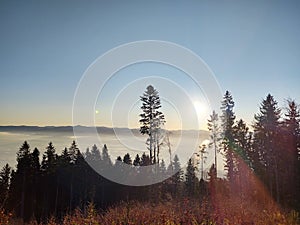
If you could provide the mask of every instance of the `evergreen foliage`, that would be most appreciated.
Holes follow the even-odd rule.
[[[140,130],[141,134],[147,134],[148,136],[147,143],[150,155],[150,163],[159,163],[159,153],[161,142],[163,138],[161,127],[165,123],[165,119],[163,113],[159,109],[161,108],[161,104],[158,92],[152,85],[148,85],[144,94],[140,98],[142,104],[141,108],[143,112],[140,115],[141,119],[140,120],[141,125]]]
[[[40,160],[40,151],[35,147],[32,152],[26,140],[17,153],[17,165],[13,171],[7,163],[0,172],[0,221],[7,220],[6,212],[11,212],[14,218],[19,218],[21,222],[28,222],[33,219],[40,223],[45,223],[51,218],[61,223],[71,219],[68,215],[76,209],[86,210],[92,201],[94,209],[109,213],[110,207],[120,203],[134,201],[143,203],[147,202],[155,204],[180,202],[184,207],[188,208],[184,203],[188,198],[201,204],[201,211],[210,215],[218,225],[226,223],[226,215],[232,215],[236,224],[244,219],[237,219],[232,212],[236,213],[240,209],[248,214],[242,215],[248,218],[254,210],[262,212],[267,208],[273,210],[274,202],[285,209],[300,210],[300,114],[299,107],[294,100],[287,100],[287,107],[282,115],[281,110],[273,96],[269,94],[262,102],[256,115],[252,133],[243,119],[237,120],[233,111],[234,103],[231,94],[227,91],[222,102],[221,126],[222,130],[222,146],[218,145],[219,139],[218,116],[214,111],[208,123],[210,134],[210,144],[215,154],[220,150],[225,156],[225,165],[227,169],[227,179],[217,176],[215,163],[212,164],[206,178],[199,180],[197,173],[197,165],[192,158],[188,160],[186,170],[182,170],[178,155],[167,165],[163,159],[158,163],[158,157],[154,159],[155,154],[149,155],[144,152],[141,156],[137,154],[133,159],[129,153],[120,156],[112,163],[109,153],[108,147],[104,145],[101,152],[95,144],[83,154],[74,140],[69,148],[65,148],[58,155],[52,141],[48,144]],[[150,179],[154,176],[161,176],[163,182],[143,187],[132,187],[114,183],[101,175],[103,171],[111,172],[120,179]],[[275,216],[269,215],[267,222],[287,221],[286,224],[294,224],[289,219],[278,212]],[[143,167],[151,168],[145,172],[141,172]],[[145,122],[144,132],[148,135],[147,126]],[[182,222],[191,220],[182,218]],[[156,168],[152,170],[154,161]],[[292,218],[297,218],[296,213]],[[177,210],[182,209],[178,206]]]

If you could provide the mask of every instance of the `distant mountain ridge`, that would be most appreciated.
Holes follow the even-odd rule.
[[[32,133],[39,132],[73,132],[73,126],[28,126],[24,125],[16,126],[9,125],[7,126],[0,126],[0,132],[34,132]],[[114,128],[102,126],[98,126],[100,127],[96,127],[98,133],[107,134],[114,134],[115,132],[119,132],[123,133],[130,132],[137,134],[139,133],[139,129],[135,128],[132,128],[134,129],[118,127]],[[173,135],[184,133],[191,133],[198,132],[203,135],[208,135],[208,131],[202,130],[196,131],[198,130],[169,130],[170,134],[175,134]],[[76,130],[80,132],[87,133],[95,132],[94,131],[95,127],[82,126],[78,125],[79,126],[75,126]]]

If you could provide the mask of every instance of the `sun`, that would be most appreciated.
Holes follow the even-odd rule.
[[[206,104],[203,103],[199,101],[194,101],[193,104],[195,109],[198,116],[201,115],[203,115],[205,112],[206,114],[207,108]]]

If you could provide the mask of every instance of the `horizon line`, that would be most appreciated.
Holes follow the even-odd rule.
[[[137,127],[136,128],[122,127],[112,127],[100,125],[96,126],[77,125],[27,125],[23,124],[19,125],[14,125],[8,124],[10,125],[0,125],[0,127],[31,127],[44,128],[48,128],[53,127],[51,128],[69,127],[79,127],[92,128],[97,127],[95,128],[100,128],[117,129],[126,129],[133,130],[137,130],[141,129]],[[164,130],[173,131],[207,131],[209,130],[203,129],[166,129]],[[162,129],[164,129],[163,127]]]

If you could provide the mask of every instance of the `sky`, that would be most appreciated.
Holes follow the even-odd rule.
[[[146,40],[160,40],[174,43],[189,49],[199,56],[212,71],[223,93],[228,89],[232,94],[236,105],[235,110],[237,118],[243,118],[251,126],[254,114],[258,112],[261,101],[271,92],[281,107],[285,107],[285,100],[291,98],[300,103],[300,2],[283,0],[223,1],[92,1],[76,0],[28,1],[0,0],[0,7],[0,125],[72,125],[72,104],[77,87],[85,71],[97,58],[117,46],[132,42]],[[173,84],[171,80],[180,85],[181,90],[189,95],[192,105],[196,106],[196,112],[201,119],[200,129],[205,129],[207,116],[212,109],[207,106],[206,94],[197,89],[187,75],[170,66],[151,63],[130,65],[116,73],[109,81],[98,97],[95,107],[95,124],[101,126],[125,126],[134,127],[138,126],[139,97],[151,82],[155,83],[162,99],[162,110],[166,113],[168,128],[178,129],[191,108],[187,106],[186,114],[177,114],[183,106],[179,100],[172,105],[165,96],[177,93],[177,89],[167,86]],[[118,100],[118,93],[132,83],[130,91],[130,112],[112,113],[111,108],[113,102]],[[195,128],[189,123],[186,127]],[[158,82],[164,78],[166,82]],[[142,76],[151,77],[147,80]]]

